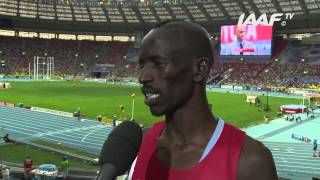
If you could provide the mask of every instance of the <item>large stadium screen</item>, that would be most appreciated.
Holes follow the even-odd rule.
[[[271,56],[272,34],[272,26],[266,26],[260,25],[256,26],[252,25],[241,26],[233,25],[227,26],[221,26],[221,48],[220,55],[237,56],[248,56],[252,55],[259,56]]]

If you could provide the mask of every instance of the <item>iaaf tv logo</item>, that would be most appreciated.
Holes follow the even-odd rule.
[[[267,25],[271,26],[275,23],[273,22],[281,21],[282,19],[281,25],[284,26],[286,25],[286,21],[292,19],[294,15],[294,13],[275,13],[270,16],[270,20],[268,22],[268,18],[266,14],[264,13],[265,14],[261,14],[260,17],[256,18],[255,14],[250,14],[245,20],[245,14],[241,14],[238,21],[238,26],[245,25]]]

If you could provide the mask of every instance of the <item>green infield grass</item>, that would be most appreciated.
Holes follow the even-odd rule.
[[[99,115],[110,118],[114,115],[119,116],[119,105],[123,105],[125,108],[124,116],[129,119],[131,118],[131,107],[132,101],[131,94],[136,94],[135,101],[135,108],[134,119],[141,124],[148,126],[164,118],[162,117],[155,117],[151,115],[148,108],[143,101],[144,98],[138,87],[123,85],[115,85],[98,83],[64,82],[11,82],[12,89],[0,90],[0,101],[16,103],[22,103],[26,105],[52,109],[69,112],[73,112],[80,107],[81,111],[87,118],[94,119]],[[263,116],[277,117],[277,113],[280,105],[287,104],[301,104],[301,99],[269,97],[269,104],[272,110],[264,113],[263,106],[258,106],[250,105],[245,102],[246,94],[216,93],[209,92],[208,95],[209,102],[212,106],[213,113],[221,117],[226,121],[239,127],[244,127],[262,122]],[[262,96],[261,99],[264,105],[266,101],[266,96]]]
[[[33,141],[31,142],[33,143],[56,149],[57,149],[68,152],[79,155],[87,157],[94,159],[98,158],[98,156],[94,154],[90,153],[87,152],[79,149],[72,148],[62,145],[50,143],[44,141],[38,140]]]
[[[48,163],[57,165],[57,167],[60,167],[62,161],[62,157],[48,152],[44,152],[36,149],[25,147],[27,146],[10,144],[8,145],[1,145],[0,148],[0,160],[23,165],[24,160],[29,156],[33,159],[33,164],[37,166],[41,164],[46,164]],[[97,169],[98,167],[99,166],[89,163],[85,163],[81,161],[71,160],[70,161],[70,167],[73,168],[92,169]],[[54,148],[58,148],[60,147],[56,147]],[[52,147],[52,145],[49,146]],[[40,143],[43,144],[45,143]]]

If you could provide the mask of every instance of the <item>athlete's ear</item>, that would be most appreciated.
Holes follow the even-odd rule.
[[[195,61],[194,60],[193,69],[193,80],[196,82],[201,82],[206,79],[207,75],[208,74],[210,70],[209,69],[209,59],[207,58],[200,58]]]

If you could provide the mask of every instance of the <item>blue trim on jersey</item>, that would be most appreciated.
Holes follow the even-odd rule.
[[[222,119],[218,118],[218,123],[213,134],[212,135],[203,153],[199,161],[200,162],[206,157],[213,148],[218,140],[221,134],[224,127],[224,121]]]

